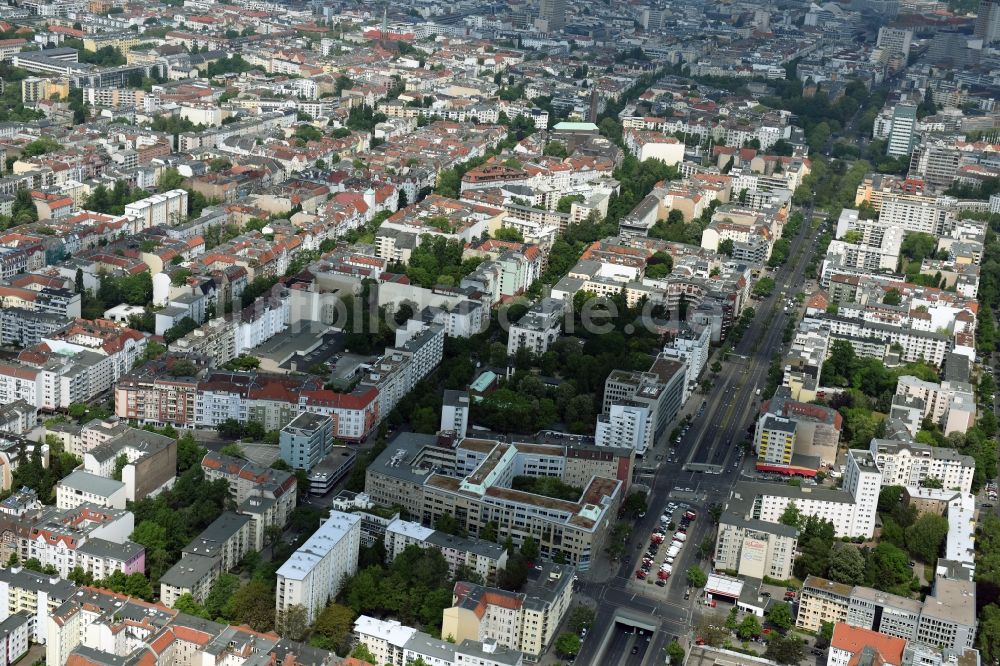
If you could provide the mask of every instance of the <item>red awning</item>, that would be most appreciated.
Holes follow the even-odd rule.
[[[784,465],[756,463],[756,471],[789,475],[799,475],[809,477],[816,477],[816,470],[809,468],[790,465]]]

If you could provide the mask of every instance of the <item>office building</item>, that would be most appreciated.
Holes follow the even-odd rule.
[[[329,455],[310,471],[308,477],[310,494],[317,495],[324,495],[331,491],[334,485],[349,473],[357,458],[356,450],[346,446],[333,446]]]
[[[566,16],[567,0],[540,0],[539,19],[544,22],[543,30],[552,31],[559,31],[565,26],[566,20]]]
[[[897,104],[893,110],[892,119],[892,125],[890,130],[887,148],[887,155],[891,157],[905,157],[909,158],[917,141],[917,129],[916,106],[911,104]]]
[[[527,443],[466,438],[456,445],[440,443],[436,437],[404,432],[367,469],[365,491],[373,502],[386,505],[399,505],[426,526],[434,524],[438,517],[446,513],[456,518],[463,529],[474,537],[489,523],[493,523],[500,543],[510,537],[517,546],[529,536],[537,540],[542,558],[562,558],[581,569],[590,568],[593,557],[602,549],[628,480],[596,476],[614,462],[598,456],[573,458],[572,465],[577,479],[585,478],[580,497],[574,501],[546,497],[511,487],[515,476],[556,476],[564,479],[570,446]],[[619,474],[629,467],[619,449],[609,449],[618,464]],[[582,470],[591,463],[589,475]]]
[[[974,32],[975,37],[983,40],[985,44],[991,43],[1000,39],[1000,2],[997,0],[980,0]]]
[[[280,430],[279,447],[279,455],[291,468],[309,471],[323,460],[331,452],[333,443],[333,430],[332,419],[327,416],[303,412]]]
[[[904,60],[909,56],[910,47],[913,36],[913,32],[909,30],[884,26],[879,29],[877,41],[877,45],[882,51],[886,60],[891,56],[897,54],[901,55]]]
[[[807,577],[801,589],[796,627],[817,632],[824,622],[841,623],[918,644],[962,652],[974,646],[976,626],[975,607],[975,585],[968,577],[968,573],[941,559],[938,565],[931,592],[923,602],[862,586],[851,586],[812,576]]]
[[[345,579],[356,572],[361,534],[361,516],[333,511],[320,527],[277,571],[276,611],[279,620],[290,606],[301,605],[306,609],[308,624],[312,624],[329,601],[337,595]]]

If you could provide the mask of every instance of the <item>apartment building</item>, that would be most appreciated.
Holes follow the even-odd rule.
[[[505,567],[508,554],[505,548],[500,544],[479,539],[472,539],[448,534],[426,527],[416,522],[406,521],[396,518],[386,526],[384,539],[386,558],[391,562],[406,548],[412,545],[422,548],[437,548],[448,563],[451,575],[455,574],[461,565],[475,572],[485,581],[493,581],[497,571]]]
[[[565,314],[565,305],[564,301],[548,298],[544,298],[530,308],[517,322],[510,324],[508,332],[508,341],[507,350],[508,356],[516,356],[519,351],[523,349],[535,356],[540,356],[546,352],[551,344],[560,337],[562,321]]]
[[[547,562],[533,568],[522,591],[513,592],[460,581],[455,584],[452,607],[443,611],[442,634],[452,636],[456,642],[489,640],[507,648],[523,652],[527,661],[536,661],[551,644],[572,600],[573,567]]]
[[[0,310],[0,343],[22,347],[29,347],[37,344],[43,338],[53,333],[69,323],[68,319],[58,314],[15,307]]]
[[[293,605],[301,605],[307,610],[307,623],[312,624],[330,599],[337,595],[346,577],[356,573],[361,534],[361,516],[333,511],[320,527],[277,571],[276,611],[279,617]]]
[[[18,612],[0,622],[0,666],[12,666],[26,655],[32,641],[35,618],[25,612]]]
[[[503,647],[495,641],[482,641],[464,640],[460,644],[436,638],[392,620],[382,620],[362,615],[354,621],[354,634],[360,643],[366,647],[379,664],[403,665],[415,662],[419,659],[431,666],[523,666],[523,656],[520,652]]]
[[[206,355],[210,358],[214,367],[219,367],[239,356],[266,342],[286,329],[290,315],[290,298],[261,298],[252,305],[233,314],[213,319],[172,344],[170,349],[182,352],[189,352]]]
[[[713,566],[716,571],[736,571],[742,576],[760,579],[767,577],[785,581],[791,577],[798,537],[798,529],[779,523],[772,523],[749,519],[735,511],[727,511],[720,517]]]
[[[791,399],[805,403],[811,402],[816,399],[821,380],[822,366],[825,360],[831,343],[829,327],[817,320],[804,319],[797,329],[789,350],[784,359],[782,386],[788,389]]]
[[[243,459],[208,451],[201,461],[202,470],[208,480],[224,479],[229,485],[230,494],[239,510],[244,511],[251,500],[266,500],[269,504],[273,502],[273,507],[268,513],[270,524],[281,526],[286,525],[297,503],[297,477],[292,473],[258,465]],[[254,541],[259,539],[251,534]]]
[[[175,427],[193,427],[197,424],[196,417],[196,398],[198,394],[198,380],[192,377],[174,377],[166,372],[166,368],[153,365],[147,365],[120,379],[115,386],[115,414],[120,418],[135,421],[141,425],[150,424],[160,426],[169,424]]]
[[[84,469],[89,473],[110,479],[118,475],[120,465],[120,478],[124,486],[126,500],[135,501],[154,495],[172,486],[176,477],[177,441],[172,438],[116,423],[114,428],[118,433],[83,453]],[[85,427],[84,432],[90,431]]]
[[[16,553],[22,562],[34,557],[42,564],[54,566],[62,577],[67,578],[74,567],[79,566],[100,580],[116,570],[126,574],[145,571],[145,548],[127,539],[134,530],[134,515],[128,511],[104,508],[91,504],[82,504],[74,509],[47,508],[38,516],[25,516],[13,520],[9,527],[9,538],[5,537],[8,549]]]
[[[542,557],[553,558],[560,555],[581,569],[589,569],[593,556],[601,549],[623,495],[624,481],[592,475],[588,477],[578,501],[560,500],[513,489],[511,485],[515,476],[563,476],[567,458],[564,446],[521,443],[509,444],[492,440],[466,439],[455,446],[439,446],[435,437],[408,434],[400,437],[367,468],[365,493],[376,503],[401,506],[425,525],[432,525],[438,516],[447,513],[455,517],[464,529],[474,536],[488,523],[495,523],[499,542],[509,537],[518,545],[529,536],[538,541]],[[587,459],[577,458],[573,464],[582,468]],[[607,462],[597,459],[594,468],[604,468]]]
[[[47,619],[56,609],[73,596],[76,590],[75,585],[68,580],[28,570],[18,566],[0,569],[0,623],[17,614],[25,614],[33,619],[32,630],[29,635],[32,642],[42,644],[46,642]]]
[[[833,523],[837,537],[871,537],[874,531],[878,497],[881,486],[881,474],[868,451],[850,450],[848,455],[842,490],[808,486],[798,487],[767,483],[749,482],[738,482],[728,506],[746,518],[779,524],[781,516],[790,504],[794,504],[801,514],[807,516],[813,515]]]
[[[470,397],[468,391],[445,390],[443,394],[441,418],[439,432],[453,432],[458,439],[464,439],[467,433],[470,408]]]
[[[81,470],[76,470],[56,483],[56,506],[60,509],[74,509],[84,504],[90,503],[101,507],[115,509],[125,509],[127,496],[125,484],[112,478],[100,476]]]
[[[233,569],[253,547],[250,531],[251,517],[225,511],[197,537],[183,549],[181,559],[160,578],[160,600],[171,608],[182,594],[191,594],[198,603],[203,603],[221,574]]]
[[[934,331],[919,330],[909,326],[881,323],[826,313],[815,316],[816,320],[829,328],[831,338],[847,340],[852,346],[870,341],[877,343],[878,348],[887,349],[893,345],[899,345],[902,349],[901,360],[908,363],[924,360],[936,366],[941,366],[945,356],[951,349],[952,341],[950,336]]]
[[[883,198],[881,207],[879,211],[879,222],[884,225],[900,227],[907,232],[918,232],[930,234],[938,237],[946,236],[954,224],[954,218],[948,207],[938,200],[932,197],[913,195],[891,195]]]
[[[176,189],[166,192],[153,195],[126,205],[124,213],[136,226],[137,232],[155,226],[175,226],[188,218],[188,195],[186,190]]]
[[[361,615],[354,621],[353,632],[359,643],[365,645],[377,664],[390,664],[394,666],[408,663],[405,659],[405,645],[414,635],[419,633],[416,629],[403,625],[398,620],[382,620],[365,615]]]
[[[939,383],[923,380],[913,376],[903,375],[898,380],[895,394],[907,398],[920,398],[924,407],[922,416],[930,419],[941,426],[946,435],[955,432],[965,433],[976,421],[976,404],[972,386],[967,382],[946,380]]]
[[[375,418],[384,417],[391,413],[400,400],[407,394],[440,363],[443,357],[444,327],[439,324],[428,324],[411,318],[404,327],[396,329],[394,347],[386,348],[383,355],[373,363],[371,371],[362,378],[357,390],[372,389],[377,391],[378,410],[371,415]],[[369,419],[356,424],[360,428],[368,424],[375,425]],[[355,414],[355,418],[362,416]]]
[[[907,644],[905,640],[843,623],[837,623],[834,627],[827,660],[828,666],[848,666],[852,663],[879,663],[888,666],[902,666],[904,652]]]
[[[776,415],[765,413],[758,420],[755,428],[753,445],[758,457],[758,468],[762,465],[766,467],[788,468],[792,466],[792,456],[794,448],[796,427],[792,420]]]
[[[685,327],[669,342],[665,345],[662,354],[664,358],[684,363],[685,367],[685,373],[684,392],[682,396],[682,403],[686,402],[696,387],[700,376],[708,361],[711,343],[711,329],[707,326]]]
[[[926,445],[915,441],[892,439],[875,439],[871,441],[869,450],[882,474],[882,485],[919,486],[932,478],[941,481],[943,488],[969,493],[975,472],[975,462],[972,457],[960,454],[953,449]]]
[[[248,628],[225,625],[174,611],[165,607],[96,588],[78,587],[71,598],[53,610],[43,625],[47,663],[80,666],[105,666],[113,664],[173,661],[186,664],[225,663],[235,666],[248,666],[259,663],[279,663],[300,666],[316,666],[330,662],[331,653],[267,633],[256,632]]]

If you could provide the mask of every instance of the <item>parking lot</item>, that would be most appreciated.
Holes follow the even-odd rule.
[[[696,514],[687,503],[678,503],[671,501],[664,509],[660,519],[660,525],[651,532],[649,544],[635,573],[636,581],[651,581],[657,586],[663,588],[674,573],[674,565],[681,552],[687,546],[687,530],[692,520],[696,518]]]

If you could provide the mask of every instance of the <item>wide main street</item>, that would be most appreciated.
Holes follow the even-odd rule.
[[[785,313],[784,299],[793,297],[805,284],[805,270],[819,233],[810,209],[796,237],[792,241],[788,261],[774,272],[775,292],[755,304],[756,315],[728,360],[722,358],[723,366],[706,397],[692,396],[682,413],[693,416],[689,431],[676,446],[677,463],[660,462],[654,474],[641,479],[650,489],[646,516],[636,522],[624,556],[617,564],[595,553],[595,567],[581,576],[577,591],[597,602],[594,631],[583,644],[576,663],[596,665],[604,632],[615,630],[612,619],[619,608],[639,611],[660,618],[660,627],[645,655],[644,663],[662,663],[663,648],[675,636],[684,639],[692,629],[698,595],[693,593],[685,600],[686,581],[684,573],[690,566],[699,564],[698,547],[707,537],[714,539],[714,527],[706,509],[713,503],[724,503],[742,472],[741,455],[737,448],[758,410],[771,359],[781,351],[783,331],[792,312]],[[674,574],[664,588],[632,584],[641,553],[658,523],[663,508],[672,499],[695,505],[699,517],[690,526],[687,542],[673,566]],[[657,458],[665,461],[671,445],[668,431],[646,456],[645,468],[651,467]],[[696,416],[703,399],[707,403],[700,416]]]

